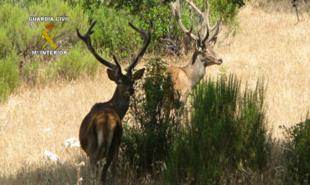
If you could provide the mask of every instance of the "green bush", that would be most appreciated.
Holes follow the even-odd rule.
[[[153,40],[156,41],[152,44],[151,48],[162,52],[161,48],[162,48],[163,44],[161,41],[162,38],[166,38],[177,39],[178,36],[180,36],[180,32],[177,28],[176,30],[176,25],[174,21],[175,20],[171,18],[172,15],[169,1],[153,0],[139,0],[141,1],[133,2],[135,1],[131,1],[130,5],[128,2],[127,6],[131,11],[131,13],[138,16],[140,20],[143,20],[143,22],[140,21],[142,25],[148,24],[152,23],[153,29],[154,27],[152,34]]]
[[[23,67],[22,73],[21,75],[24,82],[30,85],[44,84],[49,81],[58,80],[56,79],[74,80],[78,78],[79,76],[84,75],[91,76],[95,76],[96,73],[100,64],[92,55],[90,52],[79,44],[69,50],[67,55],[58,56],[55,61],[49,62],[45,62],[44,57],[38,56],[32,58],[32,62],[25,63]]]
[[[172,95],[171,80],[162,73],[165,67],[159,59],[151,59],[147,66],[147,70],[144,83],[140,85],[142,91],[137,93],[133,98],[129,113],[134,122],[133,127],[125,127],[122,148],[124,148],[125,160],[129,162],[130,166],[139,173],[148,173],[157,174],[161,172],[167,157],[168,152],[171,145],[172,136],[177,124],[176,120],[172,119],[170,116],[170,112],[173,107],[172,102],[170,102],[171,96]]]
[[[74,46],[76,47],[70,49],[67,55],[59,56],[56,61],[51,64],[46,71],[47,75],[49,79],[58,79],[56,78],[71,80],[77,79],[80,75],[87,74],[85,75],[93,76],[95,75],[99,65],[99,62],[91,55],[89,51],[85,49],[83,51],[79,45]]]
[[[16,60],[16,56],[13,54],[10,55],[3,59],[0,59],[0,102],[6,100],[9,95],[17,86],[19,82],[19,75],[18,68]]]
[[[50,60],[54,57],[41,57],[41,61],[37,61],[39,57],[33,57],[31,54],[31,50],[41,50],[43,43],[41,37],[42,32],[46,23],[34,23],[30,24],[28,19],[30,15],[33,16],[60,16],[65,15],[69,17],[71,23],[62,23],[56,24],[57,33],[56,37],[56,41],[60,41],[63,43],[70,43],[65,45],[67,46],[61,45],[60,47],[65,49],[75,42],[76,38],[75,28],[78,27],[86,26],[87,16],[81,16],[82,12],[82,8],[77,5],[73,7],[64,2],[59,0],[53,1],[42,0],[30,1],[26,1],[22,0],[17,2],[9,0],[5,0],[0,7],[0,23],[2,26],[0,29],[0,59],[12,54],[16,55],[14,63],[12,67],[17,67],[13,70],[18,71],[18,65],[16,61],[23,61],[23,64],[19,65],[21,72],[21,76],[24,81],[31,82],[31,84],[36,84],[39,76],[40,76],[39,70],[47,63],[45,60]],[[12,89],[12,86],[2,89]],[[5,81],[0,83],[6,83]],[[5,91],[10,93],[11,91]]]
[[[178,44],[185,39],[185,35],[181,33],[180,29],[172,15],[170,4],[171,0],[166,1],[156,0],[146,0],[130,1],[118,0],[116,1],[105,1],[101,3],[97,1],[89,1],[85,7],[90,7],[91,17],[96,20],[98,20],[98,14],[103,16],[99,18],[105,17],[106,24],[114,24],[110,17],[115,21],[119,23],[119,19],[127,20],[122,24],[126,26],[129,14],[129,19],[133,19],[137,20],[137,25],[146,28],[151,21],[154,27],[152,35],[154,42],[152,42],[150,48],[156,51],[163,52],[167,52],[162,48],[169,48],[173,47],[173,50],[179,50]],[[221,0],[221,1],[214,0],[210,1],[209,0],[211,21],[214,23],[216,18],[222,17],[224,22],[229,24],[234,23],[238,8],[238,3],[234,1]],[[185,6],[183,13],[183,17],[186,25],[189,26],[190,19],[189,18],[190,14],[188,12],[188,5],[182,1]],[[109,32],[104,34],[100,32],[101,38],[96,40],[102,40],[107,39],[112,41],[110,34]],[[119,42],[114,40],[114,42],[105,42],[110,44],[104,44],[105,47],[111,47],[112,43],[116,43],[114,49],[122,49],[117,42]],[[195,3],[203,9],[204,0],[196,0]],[[125,12],[127,13],[116,13],[116,11]],[[162,39],[169,40],[173,42],[163,41]],[[127,39],[121,36],[121,40],[125,40]],[[116,20],[114,15],[119,16]],[[108,11],[106,7],[111,7]],[[129,46],[133,47],[134,45],[130,44]],[[99,45],[103,46],[103,42]],[[109,25],[104,26],[109,28]]]
[[[208,0],[209,4],[211,19],[214,23],[216,19],[217,20],[218,17],[222,17],[223,21],[227,24],[231,24],[235,22],[235,21],[239,6],[237,2],[229,0]]]
[[[240,83],[234,76],[228,77],[222,77],[216,82],[209,81],[198,85],[194,88],[192,96],[193,100],[192,106],[191,119],[185,128],[175,138],[167,165],[166,178],[168,184],[219,184],[221,177],[225,171],[229,170],[233,171],[239,168],[248,167],[255,170],[260,170],[264,168],[267,162],[269,151],[269,146],[266,133],[264,126],[265,121],[263,107],[263,90],[261,85],[258,85],[257,89],[253,91],[247,89],[241,94]]]
[[[122,58],[130,57],[133,53],[134,55],[136,50],[142,46],[142,41],[140,41],[140,34],[133,30],[128,24],[129,21],[138,26],[134,20],[137,19],[124,10],[117,11],[111,8],[105,7],[103,6],[95,11],[94,14],[93,19],[97,21],[97,23],[95,27],[93,36],[94,44],[98,49],[102,48],[109,53],[114,53],[118,56]]]
[[[86,25],[87,17],[82,15],[82,8],[78,6],[71,7],[66,3],[60,0],[52,1],[43,0],[39,3],[22,1],[15,4],[14,2],[8,1],[4,2],[0,7],[0,22],[2,26],[0,30],[0,42],[1,40],[0,57],[4,56],[10,52],[15,52],[18,54],[23,54],[27,56],[31,56],[31,50],[39,50],[42,44],[40,37],[41,34],[44,29],[45,23],[36,23],[30,24],[28,19],[30,15],[33,16],[60,16],[64,15],[69,16],[70,23],[62,23],[56,25],[57,32],[62,34],[56,35],[58,41],[67,42],[71,42],[76,39],[75,28],[80,27]]]
[[[4,58],[7,55],[13,52],[13,51],[17,53],[17,51],[15,50],[21,51],[23,47],[26,47],[26,43],[30,38],[27,39],[25,38],[28,33],[30,29],[25,27],[26,23],[27,25],[28,17],[26,11],[19,7],[9,3],[3,3],[0,7],[0,24],[2,25],[0,31],[0,47],[1,45],[0,52],[0,58]]]
[[[299,123],[291,128],[287,130],[287,139],[290,141],[286,145],[285,158],[285,162],[287,170],[287,175],[284,179],[284,184],[303,184],[305,185],[310,183],[310,119],[308,119],[303,122]]]
[[[76,6],[71,6],[67,3],[63,1],[59,0],[50,1],[46,0],[42,0],[42,2],[40,3],[30,4],[28,8],[29,9],[28,11],[29,15],[34,15],[63,16],[68,16],[70,21],[66,22],[62,22],[58,24],[56,23],[56,29],[58,34],[55,36],[57,37],[56,41],[62,41],[62,43],[64,43],[68,42],[69,46],[73,44],[78,40],[76,34],[76,28],[78,28],[82,29],[87,27],[87,24],[88,16],[83,14],[83,10],[81,6],[78,4],[74,5]],[[38,30],[39,28],[40,33],[42,32],[42,28],[40,31],[41,22],[36,25]],[[42,25],[45,26],[45,24]],[[62,45],[59,46],[62,47]]]
[[[148,25],[151,21],[152,23],[154,28],[152,34],[153,40],[157,42],[152,45],[152,49],[153,48],[157,50],[161,51],[163,50],[158,50],[162,47],[162,43],[160,40],[167,37],[170,38],[177,38],[179,31],[180,30],[174,29],[175,25],[173,19],[171,19],[171,10],[169,4],[160,4],[160,0],[156,0],[152,3],[148,3],[150,4],[148,6],[144,5],[144,6],[140,11],[136,11],[134,12],[139,12],[138,17],[139,15],[140,20],[146,20],[143,24],[147,23]]]

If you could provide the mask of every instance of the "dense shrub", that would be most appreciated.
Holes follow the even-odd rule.
[[[287,170],[287,175],[284,179],[285,184],[305,184],[305,185],[310,183],[310,119],[308,119],[303,122],[301,122],[291,128],[287,129],[287,139],[289,140],[286,144],[285,158],[285,162]]]
[[[218,17],[222,17],[222,20],[227,24],[231,24],[235,22],[236,17],[238,9],[239,6],[237,2],[229,0],[209,0],[209,5],[211,17],[211,20],[215,21]]]
[[[87,49],[82,50],[80,46],[78,45],[77,45],[69,51],[67,55],[59,56],[56,61],[51,64],[46,71],[47,75],[50,79],[60,78],[61,79],[73,80],[84,74],[91,76],[95,75],[99,65],[99,63],[90,53]]]
[[[80,6],[71,7],[62,1],[58,0],[54,1],[50,1],[42,0],[42,2],[40,3],[22,1],[16,4],[6,2],[0,5],[0,23],[2,26],[0,30],[0,39],[1,43],[0,52],[0,57],[4,57],[9,52],[13,52],[24,55],[31,56],[31,50],[40,49],[42,44],[40,35],[44,29],[45,23],[36,23],[30,24],[28,20],[29,16],[60,16],[64,15],[69,16],[70,23],[64,23],[56,25],[57,33],[62,33],[57,35],[57,41],[62,41],[62,43],[71,42],[76,39],[75,28],[78,27],[85,26],[86,24],[87,17],[81,16],[82,10]]]
[[[144,83],[140,85],[142,91],[137,93],[134,97],[130,109],[129,114],[132,119],[133,127],[125,127],[122,149],[124,147],[125,159],[129,162],[133,169],[136,169],[138,173],[144,172],[145,173],[154,173],[161,171],[167,158],[167,156],[171,142],[173,132],[177,123],[175,120],[170,117],[170,112],[173,107],[172,102],[169,101],[172,94],[171,81],[161,72],[164,70],[164,66],[160,61],[160,59],[152,59],[148,64]]]
[[[127,1],[121,0],[118,0],[114,1],[109,1],[105,4],[108,6],[114,8],[118,10],[128,10],[132,15],[137,16],[137,19],[139,19],[142,25],[143,24],[152,22],[155,28],[153,34],[154,40],[157,40],[167,35],[168,32],[172,22],[171,19],[171,12],[169,4],[170,1],[150,0],[139,0],[135,1],[131,0]]]
[[[104,51],[109,54],[114,53],[121,58],[129,60],[141,46],[142,42],[138,33],[131,29],[128,25],[129,20],[139,27],[148,29],[151,21],[153,26],[152,40],[150,48],[161,53],[173,52],[179,54],[181,50],[181,46],[186,36],[182,34],[174,19],[171,18],[170,1],[152,0],[125,1],[121,0],[113,1],[98,1],[94,0],[84,1],[67,0],[65,1],[57,0],[53,1],[45,0],[22,0],[18,1],[12,0],[3,0],[0,7],[0,24],[2,25],[0,29],[0,59],[3,59],[12,53],[16,56],[16,60],[22,64],[11,64],[19,67],[20,73],[23,80],[32,84],[37,84],[40,78],[44,79],[45,74],[50,79],[55,79],[55,76],[70,79],[74,79],[80,74],[92,69],[81,69],[88,66],[76,63],[65,57],[48,57],[36,58],[31,55],[31,50],[39,50],[45,42],[41,39],[41,34],[44,29],[45,23],[29,23],[28,16],[57,16],[64,15],[69,17],[69,23],[57,23],[56,28],[57,33],[55,39],[60,44],[58,49],[64,49],[68,50],[74,46],[78,40],[75,32],[75,28],[79,27],[81,31],[85,32],[91,20],[97,20],[97,24],[92,38],[95,48],[100,52]],[[219,2],[215,1],[209,1],[216,11],[222,11],[222,13],[235,11],[235,3],[223,1]],[[78,51],[73,51],[70,55],[75,60],[79,60]],[[186,25],[189,26],[188,11],[184,11]],[[3,89],[9,89],[2,81],[2,91],[11,92]],[[197,2],[202,7],[202,0],[197,0]],[[227,13],[227,17],[234,14]]]
[[[129,8],[133,14],[137,14],[146,19],[156,21],[155,19],[159,20],[162,23],[159,25],[164,25],[168,26],[169,22],[169,18],[171,17],[170,3],[175,0],[168,0],[164,1],[160,0],[136,0],[138,1],[132,0],[127,1],[121,0],[112,1],[108,1],[108,5],[112,6],[119,9],[122,8]],[[225,23],[230,23],[235,17],[239,6],[244,4],[243,0],[208,0],[209,6],[210,11],[213,18],[222,17]],[[202,7],[205,5],[206,0],[194,0],[194,3]]]
[[[76,79],[82,75],[95,76],[99,65],[100,65],[98,61],[92,56],[90,52],[79,44],[69,50],[67,55],[59,56],[54,60],[49,62],[45,62],[44,57],[38,56],[32,58],[32,62],[25,63],[22,71],[21,76],[24,82],[30,85],[34,85],[43,84],[50,81],[59,79],[72,80]],[[109,58],[106,55],[105,58]]]
[[[61,42],[62,44],[59,49],[65,47],[72,45],[76,40],[75,28],[78,27],[86,26],[87,17],[81,16],[82,8],[77,5],[73,7],[62,1],[58,0],[54,1],[40,0],[27,1],[23,0],[17,2],[12,0],[6,0],[0,4],[0,22],[1,26],[0,31],[0,53],[1,67],[0,72],[1,82],[1,96],[3,100],[15,89],[19,76],[19,70],[23,80],[35,84],[40,73],[39,71],[41,64],[38,63],[37,58],[31,55],[31,50],[40,50],[43,42],[41,38],[41,34],[46,23],[29,23],[28,16],[69,16],[70,23],[62,24],[56,24],[57,33],[56,37],[57,41]],[[45,58],[43,60],[51,60],[53,57]],[[47,63],[44,61],[40,61],[43,65]],[[36,62],[32,64],[31,60]],[[20,60],[23,62],[19,64]],[[68,43],[65,46],[64,43]],[[15,57],[11,57],[12,54]]]
[[[20,52],[27,46],[32,44],[29,43],[32,38],[33,35],[35,35],[36,30],[32,32],[30,28],[31,27],[25,27],[26,23],[27,25],[28,17],[27,12],[23,9],[19,7],[9,3],[3,3],[0,7],[0,24],[2,25],[0,31],[0,57],[3,58],[10,53],[15,52],[15,53]],[[26,37],[29,35],[28,39]]]
[[[160,52],[164,51],[160,49],[163,45],[161,39],[166,38],[177,39],[177,35],[178,37],[180,31],[177,29],[173,19],[171,19],[171,12],[169,4],[165,3],[160,3],[160,0],[148,1],[145,0],[140,6],[141,6],[140,10],[137,10],[133,9],[132,12],[136,12],[140,20],[146,20],[143,22],[149,23],[151,22],[154,28],[152,34],[154,42],[155,41],[153,45],[153,48]]]
[[[126,21],[129,19],[134,18],[139,26],[146,27],[152,22],[154,28],[152,36],[154,41],[151,45],[151,48],[162,53],[172,50],[173,52],[178,53],[178,45],[184,40],[185,36],[180,30],[176,22],[172,16],[170,5],[171,0],[164,1],[158,0],[147,0],[129,1],[118,0],[114,1],[106,1],[102,2],[94,1],[89,1],[84,3],[84,7],[88,7],[87,11],[92,18],[98,20],[98,13],[106,18],[106,24],[112,24],[113,28],[113,21],[108,21],[112,18],[115,21],[116,14],[118,17],[115,22],[119,22],[118,18],[126,20],[122,25],[127,25]],[[238,3],[234,1],[221,0],[221,1],[214,0],[210,1],[209,0],[211,21],[214,22],[218,18],[222,16],[224,23],[234,23],[238,8]],[[116,37],[108,33],[116,29],[113,29],[102,35],[100,40],[108,40],[111,38]],[[190,21],[188,12],[185,7],[183,13],[185,23],[188,27]],[[196,0],[195,3],[199,5],[203,9],[205,0]],[[116,40],[116,46],[112,49],[121,49],[118,45]],[[121,40],[126,40],[126,38],[122,37],[122,33],[119,33]],[[114,13],[118,11],[127,13]],[[110,46],[113,42],[110,44],[103,46]],[[130,47],[136,46],[131,44]],[[110,10],[106,8],[110,6]],[[184,5],[187,4],[182,1]],[[104,26],[109,27],[109,25]]]
[[[3,59],[0,59],[0,102],[6,100],[8,96],[17,86],[19,82],[19,75],[18,68],[16,60],[16,56],[13,54],[10,55]]]
[[[221,77],[217,82],[208,81],[208,82],[199,84],[193,91],[193,99],[191,119],[187,126],[175,138],[167,165],[166,178],[169,184],[181,184],[185,183],[194,184],[219,184],[222,175],[224,171],[229,170],[233,171],[244,166],[259,170],[263,168],[266,164],[269,151],[269,145],[267,141],[266,131],[264,127],[263,90],[259,85],[256,90],[252,91],[247,89],[242,94],[240,88],[240,82],[233,77]]]
[[[133,30],[128,24],[129,21],[133,22],[136,26],[140,26],[134,20],[138,19],[131,15],[127,11],[123,10],[118,11],[111,8],[105,7],[104,6],[94,11],[93,19],[97,21],[97,23],[94,29],[95,30],[93,35],[94,45],[98,48],[103,49],[109,53],[113,52],[118,56],[122,58],[130,57],[133,53],[134,55],[136,50],[137,49],[142,46],[142,41],[140,41],[140,34]]]

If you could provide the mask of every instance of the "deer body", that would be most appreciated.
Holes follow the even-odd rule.
[[[100,153],[95,153],[101,149],[104,142],[106,150],[108,151],[110,147],[113,137],[120,138],[116,140],[120,140],[122,131],[122,126],[121,121],[125,115],[129,107],[129,96],[123,96],[120,91],[117,87],[112,98],[112,99],[107,102],[103,103],[97,103],[93,106],[88,114],[87,114],[82,122],[80,129],[80,136],[81,146],[84,151],[90,156],[96,154],[98,155],[93,157],[96,159],[103,158],[105,153],[104,151]],[[91,139],[87,136],[96,136],[97,134],[97,139]]]
[[[102,159],[106,158],[106,162],[103,167],[102,176],[101,178],[103,182],[106,178],[106,175],[108,168],[113,160],[116,160],[118,154],[118,150],[121,143],[122,133],[122,120],[126,113],[128,109],[129,105],[129,96],[122,96],[121,91],[116,88],[114,95],[111,100],[105,103],[98,103],[93,106],[90,111],[83,120],[80,128],[80,132],[79,136],[82,149],[86,152],[90,159],[91,166],[94,168],[97,164],[96,163]]]
[[[190,90],[196,84],[204,77],[205,73],[205,69],[202,62],[198,61],[200,62],[196,62],[193,64],[189,63],[186,65],[182,67],[170,66],[168,67],[167,71],[170,76],[173,83],[174,90],[178,92],[175,93],[178,94],[181,101],[181,102],[185,102],[188,94]]]
[[[142,35],[144,39],[144,43],[138,54],[129,66],[126,74],[123,74],[117,58],[113,55],[113,58],[116,65],[100,57],[92,46],[90,36],[93,32],[92,28],[93,28],[96,22],[93,22],[85,35],[80,34],[79,30],[77,30],[78,37],[86,44],[89,50],[99,62],[108,67],[107,72],[109,79],[116,83],[116,88],[112,97],[109,101],[102,103],[95,103],[88,114],[84,118],[80,127],[79,136],[81,146],[89,158],[92,171],[92,175],[96,175],[95,182],[99,176],[96,174],[101,172],[100,183],[104,185],[106,181],[107,172],[110,165],[113,164],[112,169],[112,180],[114,181],[116,166],[116,162],[121,141],[123,129],[122,128],[122,120],[126,113],[129,107],[130,99],[134,92],[134,82],[142,77],[144,73],[144,68],[132,74],[132,71],[145,52],[150,42],[150,33],[136,27],[130,23],[129,24],[131,27]],[[103,161],[103,166],[99,163]]]

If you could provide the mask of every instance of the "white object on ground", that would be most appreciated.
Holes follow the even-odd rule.
[[[66,148],[71,148],[80,147],[80,143],[78,139],[74,138],[68,138],[70,139],[66,139],[64,142],[65,149]]]
[[[49,151],[45,150],[44,152],[44,156],[48,159],[52,161],[59,161],[59,157],[55,154]]]
[[[41,131],[44,132],[48,132],[46,133],[51,132],[51,128],[42,128]]]

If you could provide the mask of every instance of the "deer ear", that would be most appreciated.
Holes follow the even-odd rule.
[[[119,77],[116,72],[108,68],[107,71],[107,72],[109,79],[116,82],[117,81]]]
[[[133,76],[133,80],[137,80],[141,78],[142,78],[143,74],[144,74],[145,68],[143,68],[135,72]]]

